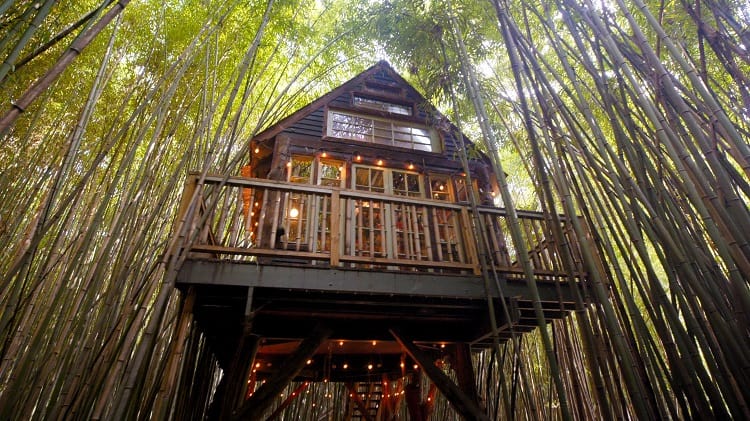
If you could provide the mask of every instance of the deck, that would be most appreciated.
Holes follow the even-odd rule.
[[[183,227],[177,252],[186,259],[177,276],[177,287],[195,294],[194,314],[223,366],[229,362],[245,316],[252,318],[252,333],[264,338],[257,355],[258,375],[269,374],[321,322],[333,331],[299,376],[303,378],[356,381],[379,374],[395,377],[409,370],[413,362],[404,363],[402,351],[392,334],[392,328],[438,358],[445,344],[462,343],[484,349],[492,344],[487,300],[493,300],[502,342],[514,334],[533,330],[538,325],[524,274],[508,235],[505,209],[481,206],[475,214],[467,204],[249,178],[208,176],[201,185],[192,176],[185,188],[180,217]],[[585,279],[578,244],[567,219],[562,217],[564,241],[557,245],[541,212],[518,212],[546,320],[561,318],[573,308],[573,292]],[[562,246],[567,248],[579,269],[572,273],[565,272],[559,256]],[[482,236],[487,244],[481,254],[475,238]],[[490,282],[485,283],[482,271],[489,273]],[[353,368],[342,371],[344,364]]]

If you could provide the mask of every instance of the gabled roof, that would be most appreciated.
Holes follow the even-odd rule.
[[[396,81],[400,88],[406,89],[409,94],[419,99],[425,111],[438,116],[443,120],[444,117],[424,96],[415,89],[399,74],[393,69],[387,61],[382,60],[361,73],[288,116],[276,123],[272,126],[255,136],[254,140],[259,141],[263,141],[273,137],[287,129],[321,107],[329,103],[344,93],[355,89],[359,84],[364,83],[370,79],[379,72],[383,71],[395,81]],[[452,129],[455,130],[455,126],[451,125]]]

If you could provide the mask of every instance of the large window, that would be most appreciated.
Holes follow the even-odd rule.
[[[328,116],[328,123],[327,132],[328,136],[339,138],[416,150],[431,152],[440,152],[439,143],[435,134],[430,128],[412,123],[377,118],[340,111],[330,110]]]

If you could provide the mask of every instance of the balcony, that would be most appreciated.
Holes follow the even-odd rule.
[[[187,185],[183,200],[183,218],[193,236],[187,240],[190,260],[220,259],[226,261],[288,266],[308,265],[312,267],[335,269],[354,269],[378,272],[403,271],[454,275],[481,274],[482,267],[477,245],[486,238],[485,256],[481,257],[489,270],[496,272],[509,281],[524,281],[524,275],[516,257],[518,252],[510,240],[506,210],[500,208],[479,207],[477,216],[473,217],[469,205],[442,201],[250,178],[208,176],[199,187],[195,176]],[[581,256],[578,243],[567,218],[560,216],[565,237],[562,244],[555,244],[550,227],[541,212],[517,211],[523,234],[524,247],[528,250],[537,282],[568,282],[580,279],[586,275],[578,268],[573,274],[564,270],[559,251],[565,247],[580,269]]]

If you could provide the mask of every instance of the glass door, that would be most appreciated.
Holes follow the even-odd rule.
[[[276,238],[277,248],[300,251],[308,251],[312,240],[310,227],[314,204],[310,195],[296,192],[285,193],[283,211],[282,225],[277,230]],[[313,161],[311,157],[293,156],[288,170],[288,181],[293,183],[306,184],[311,184],[313,171]]]
[[[392,238],[393,257],[398,259],[417,260],[429,260],[431,255],[429,243],[427,220],[424,207],[405,203],[393,203],[391,211],[394,227]],[[424,197],[420,174],[411,172],[392,170],[390,174],[390,193],[396,196],[403,196],[419,198]]]
[[[349,234],[348,242],[353,249],[353,254],[358,256],[373,257],[387,257],[387,240],[385,228],[388,224],[386,220],[387,215],[384,201],[373,199],[358,199],[353,202],[353,219],[352,230]],[[379,193],[387,192],[385,180],[386,170],[379,168],[355,166],[353,184],[355,190]]]
[[[331,221],[331,196],[315,196],[315,210],[313,220],[313,231],[315,234],[314,251],[331,252],[331,223],[343,224],[343,217],[338,221]],[[342,187],[345,179],[345,167],[343,162],[334,160],[325,159],[321,159],[317,167],[316,180],[317,185],[332,187]]]

